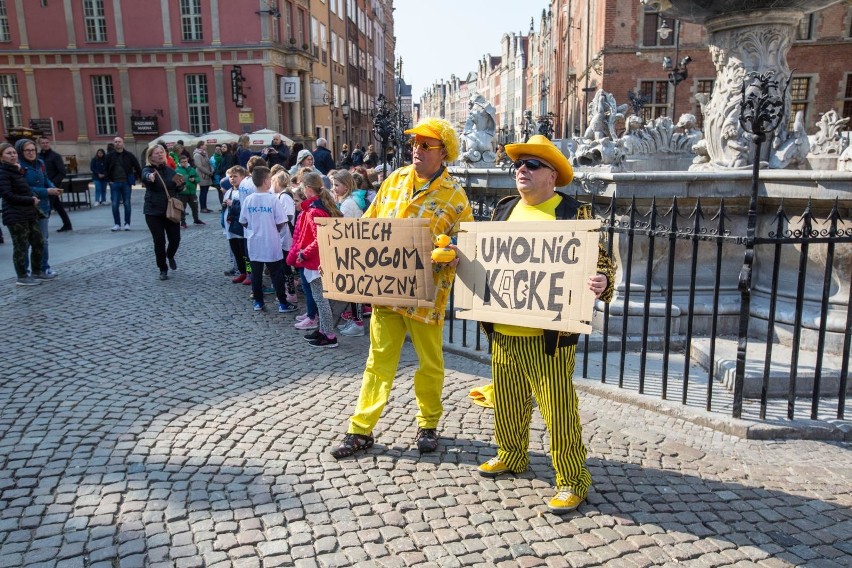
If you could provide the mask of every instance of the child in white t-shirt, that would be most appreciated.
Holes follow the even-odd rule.
[[[242,200],[239,222],[245,227],[247,250],[251,265],[252,278],[253,308],[256,312],[264,310],[262,278],[264,267],[268,266],[274,289],[279,302],[279,313],[287,313],[297,310],[296,306],[287,300],[286,289],[284,278],[284,257],[281,246],[280,231],[285,228],[287,219],[282,205],[277,196],[271,193],[271,179],[269,167],[256,166],[251,173],[252,182],[256,190]]]

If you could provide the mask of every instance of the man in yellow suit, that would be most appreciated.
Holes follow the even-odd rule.
[[[592,482],[591,475],[585,465],[586,449],[583,443],[577,396],[572,382],[578,335],[506,324],[482,323],[492,347],[492,366],[495,437],[498,447],[497,456],[479,466],[480,475],[489,477],[525,471],[529,462],[528,449],[533,401],[535,397],[550,436],[550,452],[556,475],[556,493],[547,506],[553,512],[559,514],[574,510],[585,498]],[[544,136],[536,135],[524,143],[506,145],[505,151],[514,164],[518,195],[505,198],[496,205],[492,221],[542,221],[592,218],[591,208],[554,189],[569,184],[574,176],[568,159]],[[600,245],[596,274],[588,280],[588,288],[607,303],[613,297],[615,265]]]
[[[355,410],[350,420],[348,431],[341,444],[332,450],[332,455],[339,459],[369,448],[374,444],[373,431],[389,398],[406,333],[410,337],[420,363],[413,377],[415,396],[418,404],[416,445],[422,453],[435,451],[438,446],[437,426],[443,411],[441,400],[444,377],[442,326],[449,295],[455,275],[455,263],[433,263],[433,276],[437,291],[433,308],[393,307],[374,306],[370,326],[370,349]],[[466,192],[450,175],[444,163],[455,161],[459,153],[459,139],[452,125],[444,119],[425,118],[416,126],[404,133],[412,135],[412,165],[395,170],[382,184],[375,198],[362,217],[369,218],[428,218],[433,239],[442,234],[455,235],[460,222],[474,221]]]

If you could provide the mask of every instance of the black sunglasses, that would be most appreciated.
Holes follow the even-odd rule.
[[[513,164],[515,170],[519,170],[521,166],[525,166],[529,171],[533,171],[537,170],[542,167],[553,170],[553,168],[549,166],[542,161],[537,159],[520,159],[514,161]]]

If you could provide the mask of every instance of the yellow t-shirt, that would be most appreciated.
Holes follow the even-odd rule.
[[[526,205],[522,200],[518,202],[507,219],[509,221],[551,221],[556,219],[556,210],[563,198],[557,194],[551,198],[544,202],[534,206]],[[543,335],[543,330],[539,328],[533,328],[506,324],[494,323],[494,331],[504,335],[529,337]]]

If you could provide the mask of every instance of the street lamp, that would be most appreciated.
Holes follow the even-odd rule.
[[[341,106],[341,112],[344,119],[345,125],[345,133],[344,137],[345,139],[344,143],[349,144],[349,126],[350,106],[348,102],[344,101]]]
[[[680,24],[679,20],[674,19],[674,31],[670,28],[664,19],[661,25],[657,32],[660,38],[665,40],[674,32],[675,55],[674,61],[669,57],[663,56],[663,67],[668,73],[668,80],[673,86],[672,115],[672,120],[676,122],[676,99],[677,85],[688,77],[688,71],[687,67],[692,60],[688,55],[681,59],[679,57],[679,46]]]
[[[12,113],[15,102],[14,98],[6,92],[2,96],[2,103],[4,119],[4,123],[6,128],[7,134],[9,130],[13,127],[12,120],[13,120]]]

